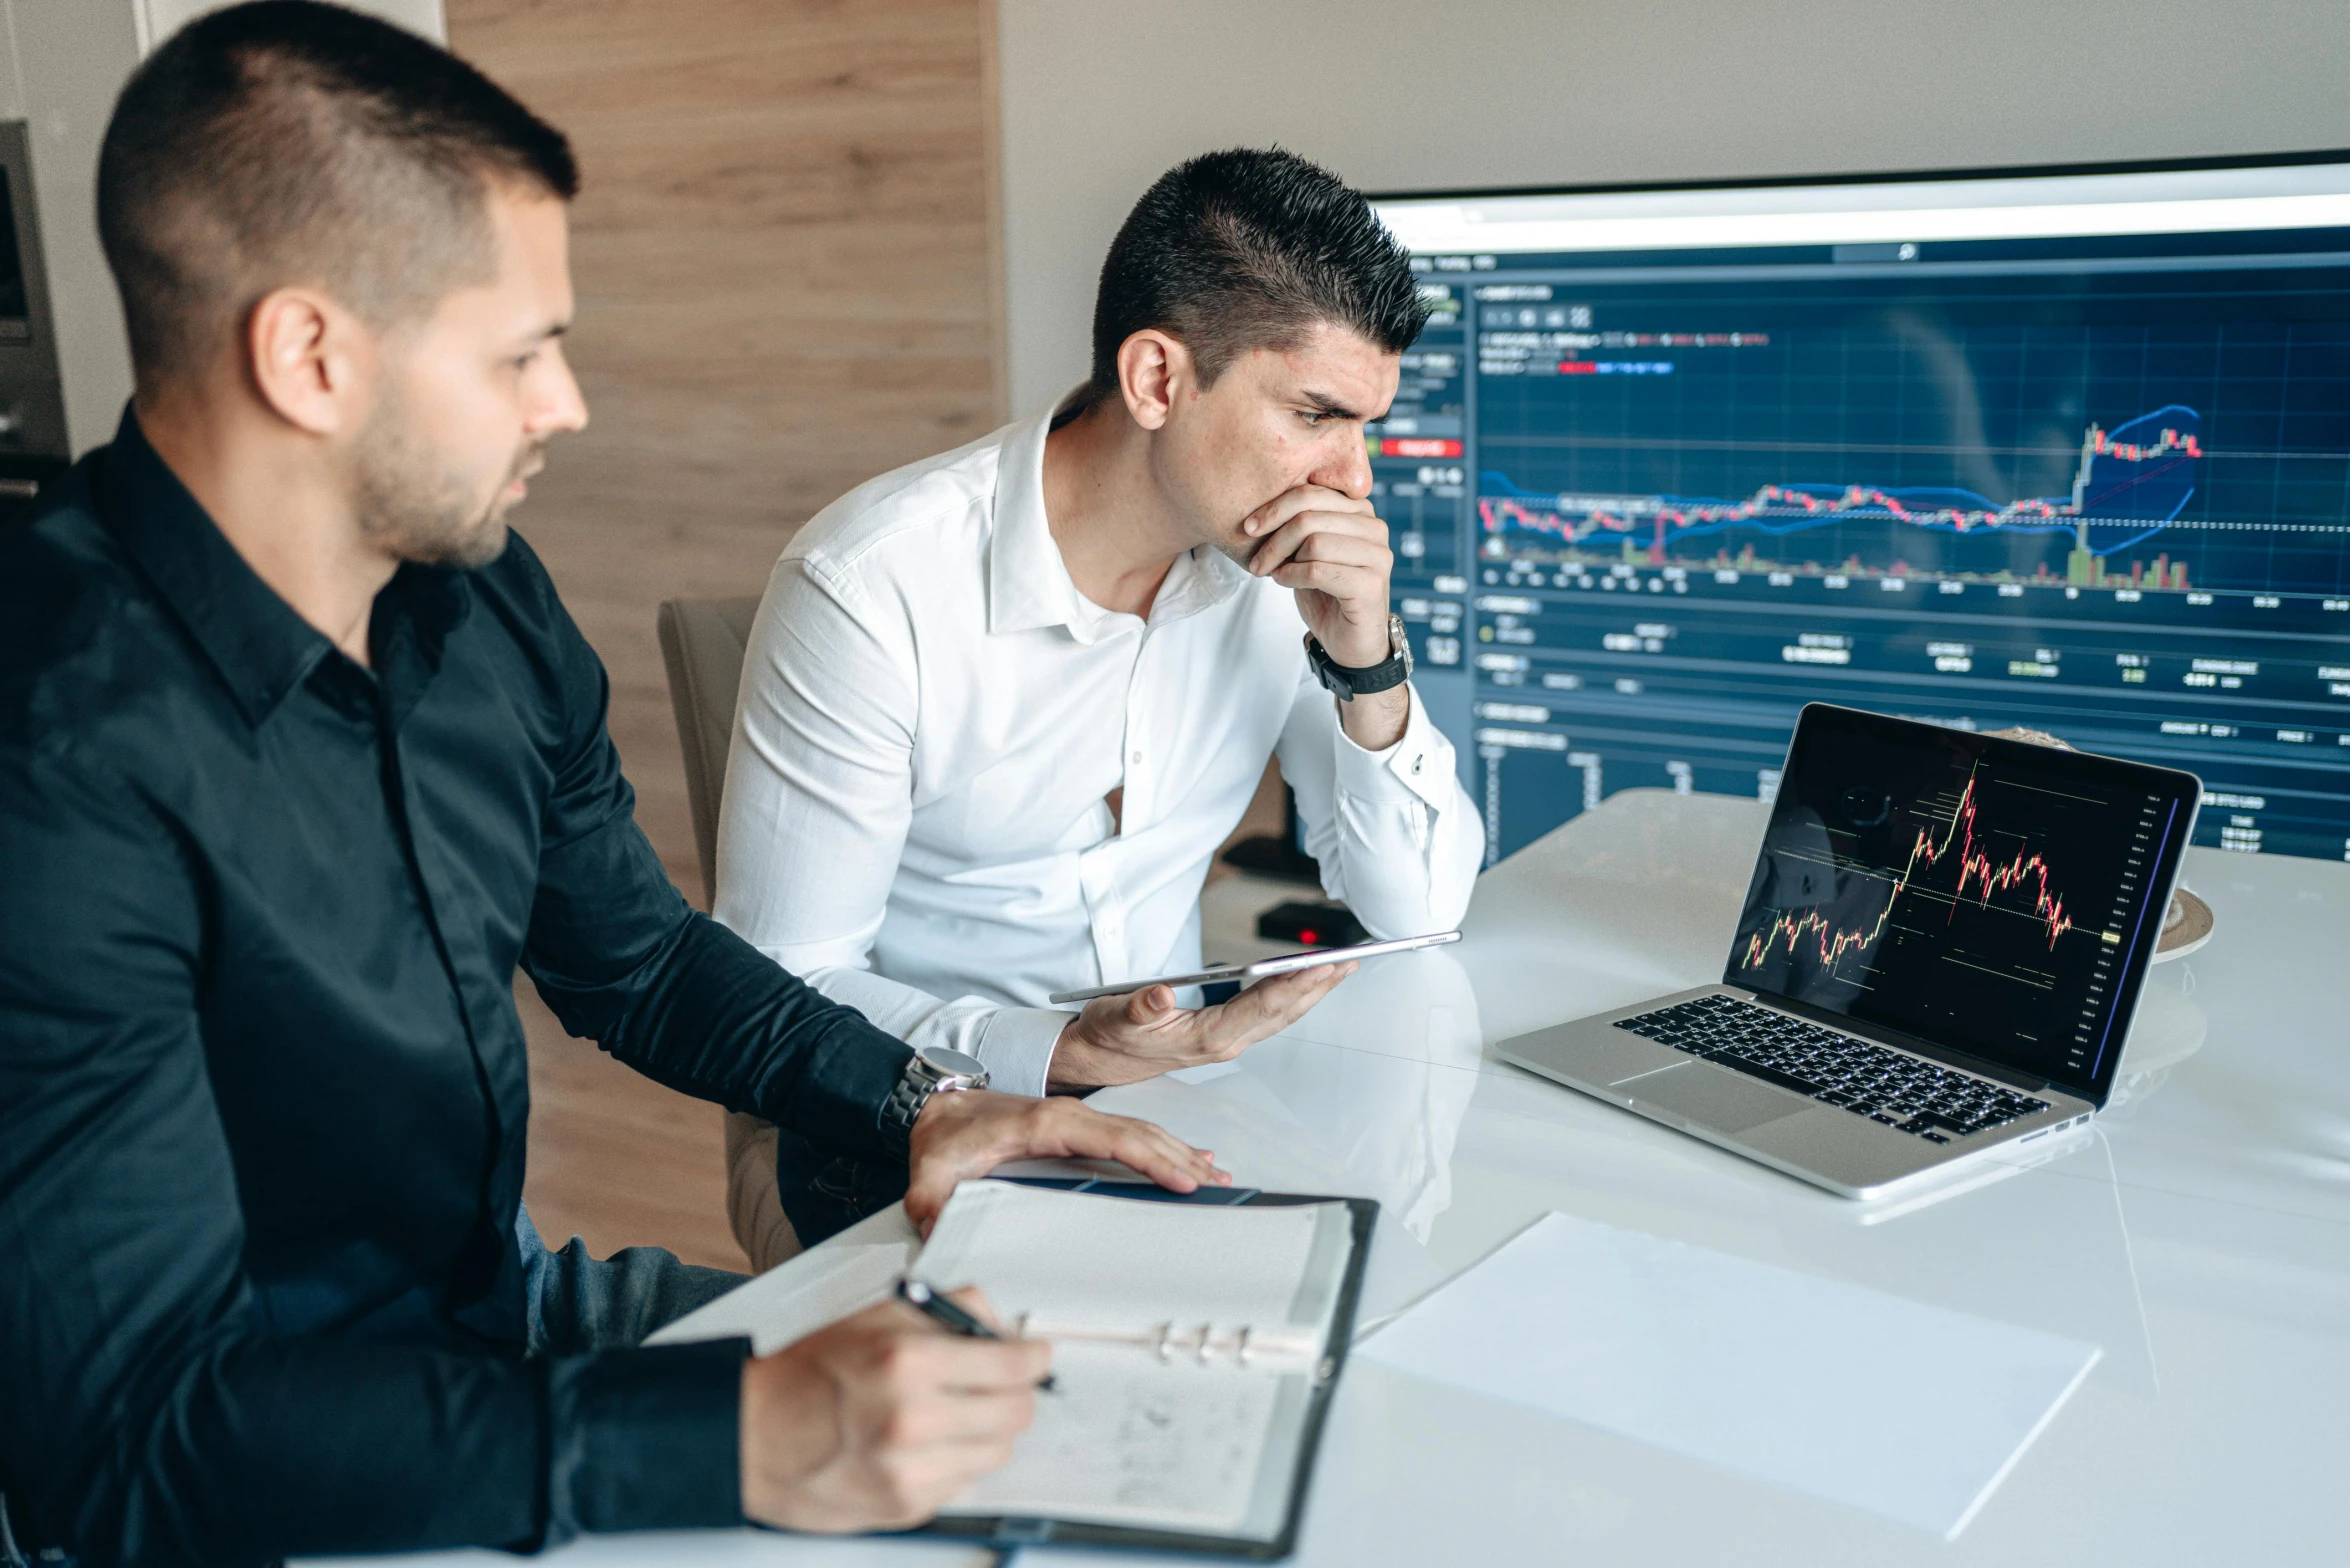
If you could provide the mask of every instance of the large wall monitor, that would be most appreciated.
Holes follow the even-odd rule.
[[[1380,198],[1379,211],[1411,250],[1436,316],[1406,361],[1395,409],[1371,431],[1378,498],[1398,545],[1397,589],[1433,713],[1454,736],[1496,860],[1622,787],[1647,786],[1770,797],[1798,707],[1814,699],[1978,729],[2030,725],[2087,748],[2197,772],[2209,790],[2198,841],[2232,849],[2350,859],[2350,152],[2293,160],[1667,189]]]

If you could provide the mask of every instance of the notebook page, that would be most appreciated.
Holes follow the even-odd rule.
[[[1008,1466],[976,1484],[944,1512],[953,1515],[1040,1517],[1230,1535],[1244,1532],[1287,1384],[1303,1382],[1178,1359],[1170,1364],[1130,1348],[1065,1342],[1055,1348],[1056,1391],[1039,1396],[1038,1416]]]
[[[1031,1313],[1041,1331],[1051,1324],[1143,1331],[1162,1323],[1273,1326],[1314,1320],[1296,1315],[1307,1290],[1326,1205],[1267,1207],[1197,1207],[978,1181],[959,1186],[913,1268],[916,1277],[943,1289],[978,1283],[1002,1319]]]

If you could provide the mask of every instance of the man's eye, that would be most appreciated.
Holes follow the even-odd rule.
[[[1300,410],[1300,417],[1310,426],[1317,426],[1326,419],[1330,417],[1326,412],[1313,410]]]

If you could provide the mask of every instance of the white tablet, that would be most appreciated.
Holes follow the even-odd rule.
[[[1460,939],[1460,931],[1451,931],[1338,948],[1316,949],[1240,965],[1228,965],[1195,973],[1129,981],[1116,984],[1052,994],[1048,999],[1053,1004],[1080,1002],[1106,996],[1125,994],[1161,984],[1177,988],[1231,981],[1247,981],[1329,965],[1453,943]]]

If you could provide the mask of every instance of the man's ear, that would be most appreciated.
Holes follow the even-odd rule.
[[[289,424],[314,435],[333,436],[348,431],[364,419],[377,357],[375,334],[345,307],[318,291],[283,287],[264,295],[247,317],[244,348],[247,371],[262,402]]]
[[[1122,396],[1131,417],[1146,430],[1162,428],[1179,397],[1192,389],[1193,365],[1189,351],[1180,341],[1157,329],[1146,329],[1130,335],[1119,348],[1117,363]]]

